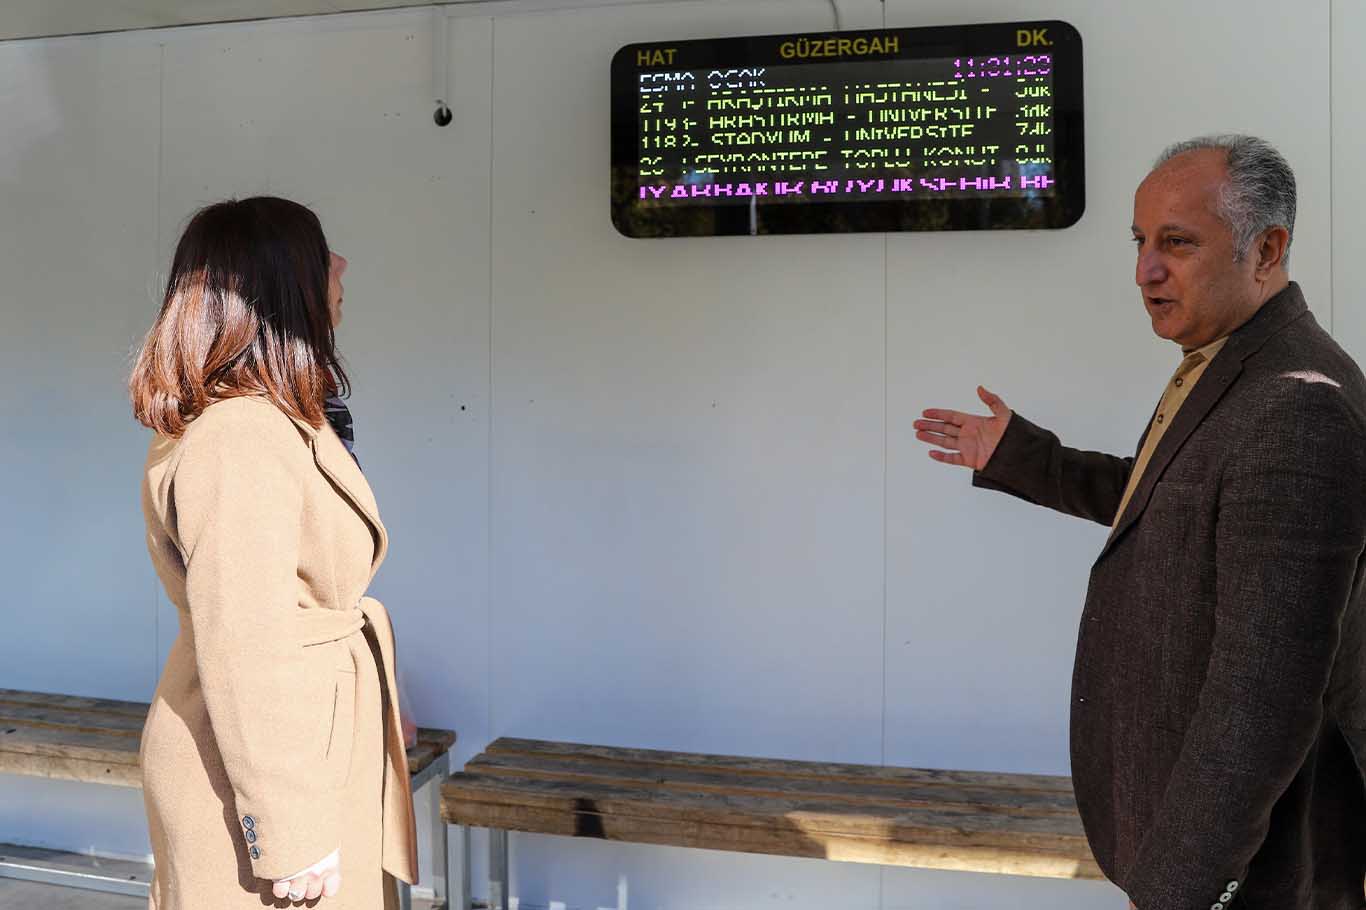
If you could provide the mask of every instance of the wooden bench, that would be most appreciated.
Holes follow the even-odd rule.
[[[490,909],[507,907],[506,832],[511,831],[843,861],[1060,878],[1102,879],[1084,835],[1068,777],[835,764],[642,750],[505,738],[495,741],[442,786],[442,816],[453,825],[490,828]]]
[[[150,705],[144,703],[5,689],[0,689],[0,773],[6,773],[141,788],[141,774],[138,762],[140,735]],[[0,844],[0,877],[19,878],[146,896],[151,882],[148,867],[138,870],[128,863],[93,864],[79,858],[61,858],[54,852]],[[450,730],[419,728],[417,743],[407,751],[414,794],[430,782],[425,798],[433,833],[434,884],[438,902],[434,907],[446,904],[448,883],[446,825],[441,819],[439,783],[449,774],[449,752],[457,736]],[[401,903],[406,910],[411,906],[411,889],[401,883]],[[99,867],[116,870],[104,875]]]

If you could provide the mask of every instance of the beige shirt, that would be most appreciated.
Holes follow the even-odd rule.
[[[1196,350],[1187,353],[1166,387],[1142,447],[1137,457],[1120,504],[1112,523],[1112,531],[1123,514],[1159,442],[1178,411],[1210,363],[1228,339],[1227,335]]]

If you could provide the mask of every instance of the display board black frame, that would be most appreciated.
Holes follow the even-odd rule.
[[[611,63],[611,218],[618,231],[629,237],[649,237],[890,231],[1066,228],[1079,220],[1085,208],[1082,60],[1082,36],[1069,24],[1058,19],[959,26],[826,32],[630,44],[619,49]],[[792,60],[792,48],[805,41],[805,47],[839,48],[839,39],[863,40],[865,47],[878,38],[887,47],[889,36],[896,36],[896,52],[864,55],[861,60],[964,58],[1010,51],[1050,54],[1052,85],[1053,192],[952,198],[925,195],[896,199],[840,201],[773,201],[758,197],[743,205],[728,203],[669,205],[640,200],[640,72],[654,68],[638,61],[668,61],[668,68],[685,70],[787,65],[820,62],[814,59]]]

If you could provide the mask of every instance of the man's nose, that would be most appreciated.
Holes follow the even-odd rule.
[[[1165,279],[1167,275],[1165,265],[1160,255],[1153,251],[1141,251],[1137,260],[1135,277],[1137,285],[1142,286],[1159,283]]]

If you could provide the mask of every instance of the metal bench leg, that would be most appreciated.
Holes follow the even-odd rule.
[[[449,905],[449,843],[447,825],[442,817],[441,804],[441,787],[449,772],[449,752],[437,760],[443,767],[429,783],[427,797],[430,815],[431,849],[433,869],[433,892],[436,906]]]
[[[399,906],[399,910],[412,910],[412,904],[411,885],[398,879],[394,879],[398,890]]]
[[[489,829],[489,910],[509,910],[508,831],[500,829]]]
[[[459,877],[460,888],[458,904],[454,905],[459,910],[473,910],[471,863],[471,836],[470,829],[463,825],[456,825],[455,832],[457,858],[460,866]]]

